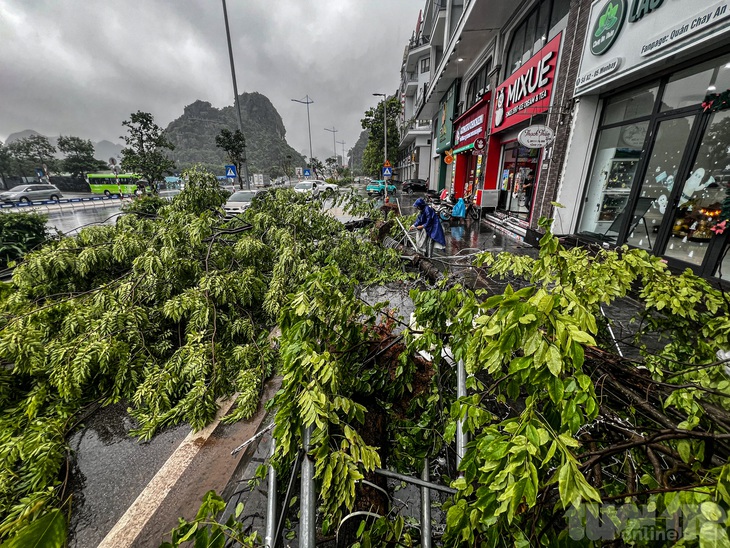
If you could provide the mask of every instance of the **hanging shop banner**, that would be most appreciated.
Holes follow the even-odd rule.
[[[543,125],[531,125],[521,131],[518,135],[518,142],[524,146],[531,149],[540,148],[544,148],[553,142],[555,138],[555,132],[550,127]]]
[[[691,56],[693,49],[712,44],[724,43],[730,33],[730,0],[595,0],[591,8],[578,76],[574,86],[576,95],[590,92],[601,86],[614,82],[618,85],[621,78],[631,74],[634,79],[639,76],[652,73],[661,62],[669,57],[679,59],[682,55]]]
[[[492,132],[500,131],[530,118],[530,117],[548,110],[552,97],[552,92],[562,32],[549,42],[530,59],[501,84],[496,90],[494,97],[494,113],[492,119]]]
[[[476,139],[484,137],[486,133],[488,115],[489,101],[485,100],[478,103],[455,121],[454,143],[454,147],[461,149],[473,143]]]

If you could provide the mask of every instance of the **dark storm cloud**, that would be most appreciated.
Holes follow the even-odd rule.
[[[119,141],[123,120],[136,110],[150,111],[162,127],[182,114],[183,107],[200,98],[218,107],[232,104],[233,98],[221,2],[214,0],[120,0],[112,3],[99,0],[0,0],[0,141],[14,132],[32,128],[46,135],[69,134],[99,140]],[[315,101],[310,108],[314,155],[325,159],[333,151],[332,134],[323,129],[337,127],[336,139],[352,148],[361,130],[360,121],[365,110],[378,102],[373,92],[393,93],[397,88],[404,45],[414,29],[422,0],[227,0],[239,91],[257,91],[268,96],[283,118],[289,143],[299,151],[309,151],[305,106],[291,101],[308,95]]]

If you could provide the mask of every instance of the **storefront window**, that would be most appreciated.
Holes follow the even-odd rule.
[[[635,205],[630,223],[627,241],[630,245],[652,251],[655,241],[669,204],[669,199],[686,146],[695,116],[689,116],[664,121],[659,124],[639,196]]]
[[[505,78],[519,68],[522,64],[528,60],[547,43],[550,34],[554,33],[556,25],[569,13],[570,0],[541,0],[525,18],[515,30],[506,55],[507,60]]]
[[[726,110],[713,113],[701,143],[691,171],[682,188],[674,218],[671,237],[668,243],[665,255],[698,265],[702,264],[708,245],[714,234],[713,230],[720,217],[723,202],[730,191],[730,111]]]
[[[616,237],[620,228],[628,198],[632,188],[638,163],[649,122],[647,121],[601,130],[585,202],[585,207],[578,232],[610,241]]]
[[[653,110],[659,88],[658,84],[653,84],[648,86],[622,94],[607,100],[604,112],[604,125],[618,123],[632,119],[650,115]]]
[[[670,78],[666,86],[662,100],[662,111],[697,105],[703,102],[708,94],[715,93],[720,93],[730,88],[730,58],[723,57],[677,73]]]

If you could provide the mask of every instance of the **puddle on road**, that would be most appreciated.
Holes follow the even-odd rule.
[[[97,546],[160,468],[189,431],[189,426],[181,425],[160,433],[149,442],[141,443],[128,434],[135,424],[126,412],[127,404],[116,404],[98,410],[70,439],[70,446],[73,452],[73,463],[67,492],[73,495],[69,548],[84,548]]]

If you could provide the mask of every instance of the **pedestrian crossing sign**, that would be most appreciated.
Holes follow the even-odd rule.
[[[236,167],[235,165],[226,165],[225,167],[226,173],[226,177],[229,178],[237,178]]]
[[[392,176],[392,167],[383,167],[382,170],[382,174],[384,177],[388,177]]]

